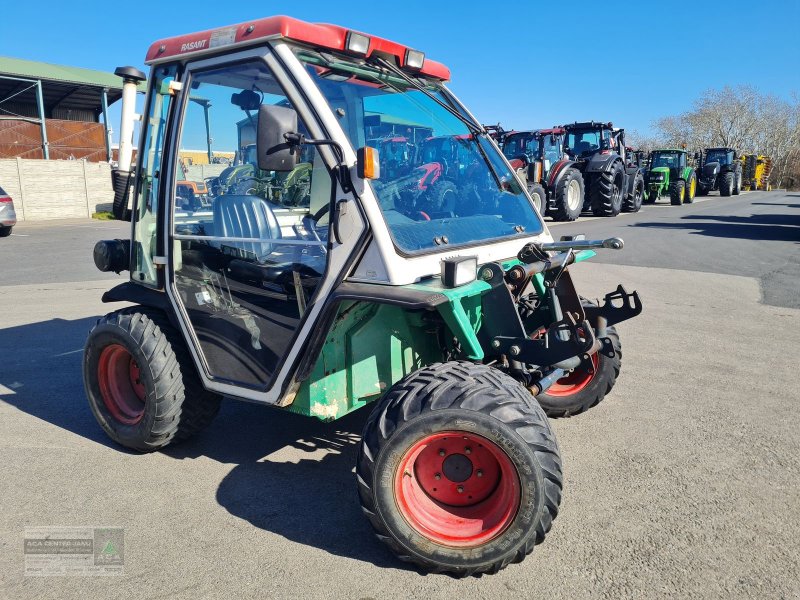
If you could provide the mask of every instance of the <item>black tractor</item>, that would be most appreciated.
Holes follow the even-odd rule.
[[[719,191],[721,196],[738,195],[742,188],[743,174],[739,151],[725,146],[718,148],[706,148],[702,154],[697,194],[704,197],[711,191]]]
[[[637,212],[641,207],[644,188],[644,179],[637,164],[626,159],[626,154],[624,129],[614,128],[612,123],[603,123],[591,121],[565,125],[566,134],[564,144],[564,152],[575,162],[574,167],[581,171],[587,190],[583,209],[592,211],[595,216],[615,216],[621,212]]]

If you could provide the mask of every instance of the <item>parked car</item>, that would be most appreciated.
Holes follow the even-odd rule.
[[[17,223],[16,215],[12,198],[0,187],[0,237],[6,237],[10,235],[13,227]]]

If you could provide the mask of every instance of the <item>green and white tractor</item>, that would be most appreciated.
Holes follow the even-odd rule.
[[[111,439],[128,448],[147,453],[187,439],[212,423],[224,396],[329,421],[361,409],[368,411],[354,477],[363,511],[379,538],[401,558],[429,570],[461,576],[496,571],[521,560],[545,537],[558,511],[563,485],[561,457],[548,417],[578,414],[601,401],[619,376],[621,356],[616,324],[641,313],[640,297],[616,285],[599,304],[578,296],[569,267],[592,256],[596,248],[622,248],[620,239],[589,241],[576,236],[555,243],[514,171],[487,132],[445,86],[450,71],[412,48],[345,28],[273,17],[155,42],[146,56],[150,71],[136,165],[131,166],[135,87],[145,76],[131,66],[118,69],[125,82],[119,170],[115,173],[116,214],[132,219],[131,239],[98,242],[94,258],[101,271],[129,271],[129,278],[104,294],[103,301],[129,304],[102,317],[88,335],[83,362],[85,388],[94,416]],[[190,94],[204,97],[214,109],[215,148],[236,149],[238,125],[251,123],[258,179],[283,183],[222,190],[207,207],[178,209],[174,200],[180,150],[208,137],[207,119],[188,102]],[[458,169],[454,197],[440,213],[428,213],[416,203],[425,193],[404,193],[421,181],[400,168],[382,174],[379,149],[367,145],[384,129],[381,124],[413,123],[459,145],[459,165],[440,165],[441,170]]]

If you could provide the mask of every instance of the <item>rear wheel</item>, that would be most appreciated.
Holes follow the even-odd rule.
[[[135,306],[103,316],[90,332],[84,350],[83,371],[85,387],[91,410],[100,425],[112,439],[126,447],[145,452],[159,449],[174,441],[184,439],[205,428],[218,412],[221,398],[202,387],[183,341],[162,312]]]
[[[440,179],[430,187],[426,195],[423,205],[423,210],[432,217],[441,216],[451,216],[455,209],[455,205],[458,193],[458,189],[454,183],[450,181]]]
[[[734,190],[735,182],[735,177],[733,172],[727,172],[720,176],[720,180],[719,187],[720,195],[727,197],[732,195]]]
[[[624,170],[620,162],[615,162],[611,169],[607,172],[595,174],[592,178],[590,186],[590,194],[592,211],[595,216],[605,216],[609,217],[616,216],[620,213],[622,206],[622,200],[624,192]]]
[[[552,215],[555,221],[574,221],[579,217],[583,207],[585,190],[583,177],[579,170],[572,168],[568,168],[556,185],[555,198],[555,205]]]
[[[743,174],[739,173],[735,176],[735,184],[733,190],[733,195],[739,195],[741,191],[742,187],[742,175]]]
[[[681,180],[678,180],[671,183],[669,191],[670,195],[671,205],[679,205],[683,204],[686,189],[685,186],[685,181]]]
[[[536,208],[540,215],[545,216],[547,204],[546,192],[542,185],[538,183],[533,183],[527,187]]]
[[[12,226],[0,226],[0,238],[10,236],[12,231]]]
[[[685,194],[685,203],[692,203],[696,195],[697,191],[697,184],[696,173],[692,172],[687,182]]]
[[[636,174],[632,192],[630,196],[624,200],[621,211],[634,213],[639,211],[642,205],[644,193],[644,177],[640,174]]]
[[[562,484],[561,463],[556,440],[543,411],[523,386],[505,374],[485,365],[462,362],[452,362],[428,366],[398,381],[379,403],[366,423],[357,466],[357,477],[362,508],[378,536],[398,557],[429,570],[459,576],[498,571],[512,562],[519,562],[545,537],[559,508]]]

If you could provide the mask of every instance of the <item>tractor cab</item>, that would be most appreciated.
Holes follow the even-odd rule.
[[[145,75],[130,67],[116,70],[124,80],[119,169],[115,174],[115,215],[132,220],[131,239],[98,242],[93,258],[101,271],[130,271],[129,279],[106,293],[102,300],[131,304],[100,319],[87,337],[83,365],[88,402],[99,424],[118,444],[147,453],[197,433],[213,420],[223,395],[330,421],[372,403],[372,416],[366,421],[356,470],[362,507],[377,534],[401,557],[427,569],[459,575],[496,571],[524,557],[551,527],[561,493],[561,458],[542,405],[552,416],[576,414],[596,405],[613,386],[621,361],[615,324],[641,313],[639,296],[616,286],[599,305],[582,301],[572,282],[569,266],[594,256],[593,248],[623,248],[619,238],[590,241],[578,235],[555,243],[515,172],[484,129],[445,86],[450,71],[413,48],[342,27],[273,17],[154,42],[146,55],[150,71],[136,164],[131,166],[135,89]],[[239,152],[241,173],[222,173],[206,210],[183,211],[175,200],[179,182],[198,175],[180,170],[180,150],[212,141],[218,151]],[[417,164],[401,152],[394,167],[383,157],[406,142],[375,143],[376,133],[404,126],[426,136]],[[191,98],[204,98],[202,111]]]

